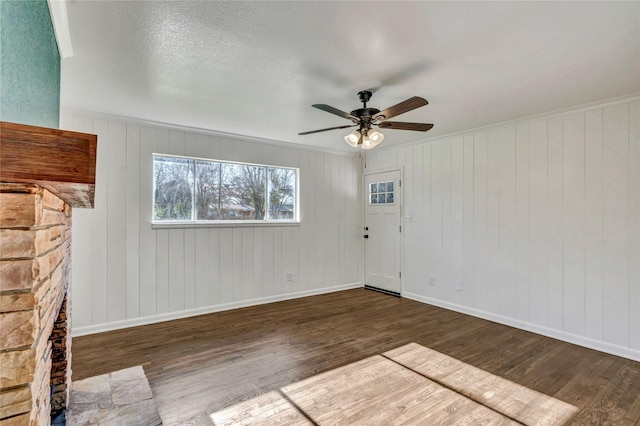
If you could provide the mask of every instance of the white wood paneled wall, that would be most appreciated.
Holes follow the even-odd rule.
[[[404,214],[413,216],[413,222],[405,224],[403,290],[405,296],[640,360],[640,99],[632,98],[626,101],[493,127],[397,149],[368,153],[367,172],[398,166],[404,167]],[[462,291],[455,291],[455,282],[462,280]],[[430,275],[434,277],[435,285],[428,285]]]
[[[277,145],[180,130],[113,117],[95,116],[76,111],[63,111],[60,128],[98,134],[97,176],[95,210],[73,209],[72,288],[72,317],[74,334],[78,335],[270,301],[360,286],[362,273],[361,206],[358,189],[361,181],[361,162],[356,156],[328,153],[285,145]],[[300,226],[215,227],[186,229],[152,229],[152,156],[154,152],[300,168]],[[293,280],[287,281],[286,272],[292,272]]]

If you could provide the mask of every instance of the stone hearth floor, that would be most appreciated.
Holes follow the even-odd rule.
[[[66,415],[67,426],[87,425],[152,426],[163,425],[158,413],[151,390],[142,366],[137,366],[131,368],[72,382],[69,406]]]

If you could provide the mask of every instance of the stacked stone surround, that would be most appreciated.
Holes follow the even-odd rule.
[[[0,426],[19,425],[49,425],[51,412],[51,385],[54,384],[54,404],[64,407],[68,398],[68,385],[70,381],[70,337],[66,323],[66,316],[70,314],[66,296],[70,282],[71,207],[56,196],[36,184],[0,183]],[[52,351],[56,366],[52,366]],[[56,332],[52,333],[57,322]]]
[[[67,310],[69,309],[68,294],[68,290],[64,297],[60,311],[54,323],[52,333],[49,339],[52,345],[51,365],[51,386],[53,387],[51,398],[51,416],[53,417],[59,414],[66,409],[69,393],[70,395],[71,373],[71,353],[70,349],[71,338],[69,335],[69,324],[67,320]]]

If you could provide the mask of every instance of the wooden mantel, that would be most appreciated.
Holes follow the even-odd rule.
[[[0,121],[0,182],[31,183],[36,184],[50,191],[72,207],[93,208],[94,204],[97,135],[5,122]]]

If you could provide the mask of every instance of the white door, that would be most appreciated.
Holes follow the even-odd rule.
[[[365,213],[364,235],[365,239],[365,285],[399,294],[401,293],[401,267],[402,263],[401,232],[401,174],[398,170],[380,173],[364,175]]]

